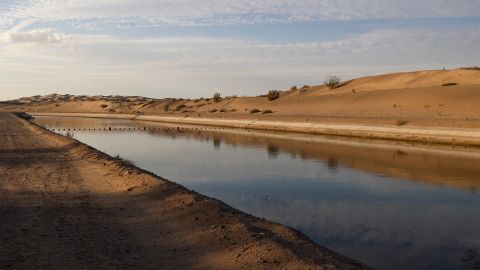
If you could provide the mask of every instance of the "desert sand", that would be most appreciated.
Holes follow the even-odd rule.
[[[0,269],[120,269],[348,269],[366,269],[367,267],[315,244],[300,233],[284,226],[254,217],[234,209],[216,200],[200,195],[118,159],[113,158],[77,141],[58,135],[8,113],[0,113],[0,214],[2,218],[0,225]]]
[[[281,91],[278,99],[270,100],[265,96],[249,97],[225,97],[216,101],[211,98],[193,99],[154,99],[141,97],[97,96],[48,95],[25,98],[0,104],[0,109],[8,111],[25,111],[33,113],[72,113],[95,114],[99,117],[121,117],[181,123],[192,123],[314,133],[318,134],[341,135],[374,138],[479,146],[480,110],[480,70],[470,69],[456,69],[454,70],[422,71],[365,77],[343,82],[337,88],[331,89],[323,85],[311,87],[307,86]]]

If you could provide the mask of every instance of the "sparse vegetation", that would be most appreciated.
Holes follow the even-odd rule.
[[[214,113],[219,111],[217,109],[213,109],[208,112]]]
[[[295,85],[293,86],[292,86],[290,90],[293,90],[291,91],[296,90],[297,90],[297,86]]]
[[[261,112],[259,109],[252,109],[250,112],[250,114],[253,114]]]
[[[303,84],[302,89],[306,89],[310,87],[309,85],[304,85]]]
[[[214,92],[213,99],[215,102],[218,102],[222,100],[221,94],[218,92],[216,92],[215,94]]]
[[[443,86],[454,86],[459,84],[455,83],[449,82],[450,83],[445,83],[441,85]]]
[[[263,110],[262,114],[269,114],[273,113],[273,111],[268,109],[264,111]]]
[[[324,84],[331,89],[335,89],[336,88],[340,85],[340,81],[341,81],[340,77],[333,75],[334,76],[329,76],[324,80]]]
[[[122,157],[118,154],[113,157],[121,163],[125,165],[131,166],[135,166],[135,162]]]
[[[280,96],[280,91],[276,90],[271,90],[267,93],[267,97],[269,101],[272,101],[278,99]]]
[[[107,108],[109,106],[106,104],[102,104],[99,106],[103,109]]]
[[[480,67],[478,66],[472,66],[470,67],[463,67],[460,69],[465,70],[480,70]]]

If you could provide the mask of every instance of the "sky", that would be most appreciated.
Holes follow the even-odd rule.
[[[344,79],[392,72],[480,65],[480,0],[219,0],[0,0],[0,100],[52,93],[98,95],[138,95],[158,98],[169,97],[210,97],[215,91],[226,95],[257,95],[272,89],[287,89],[294,85],[320,85],[326,76],[337,75]]]

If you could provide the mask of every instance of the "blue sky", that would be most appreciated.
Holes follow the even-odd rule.
[[[354,77],[398,71],[450,68],[480,64],[480,54],[477,47],[480,42],[480,0],[265,0],[261,1],[241,0],[45,0],[2,0],[0,7],[0,100],[32,95],[53,93],[140,95],[154,97],[194,97],[209,96],[217,90],[225,95],[255,95],[270,89],[286,89],[293,85],[320,84],[326,76],[334,74],[346,79]]]

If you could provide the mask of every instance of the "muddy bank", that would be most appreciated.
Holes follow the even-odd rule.
[[[233,119],[197,118],[166,116],[135,115],[123,114],[99,114],[77,113],[32,113],[33,115],[44,116],[53,116],[101,118],[122,119],[126,119],[172,123],[201,125],[250,129],[279,131],[327,135],[362,138],[388,140],[402,141],[424,143],[480,147],[480,130],[473,128],[410,127],[377,125],[345,124],[337,124],[331,123],[327,124],[303,122],[281,121],[270,121],[254,119]]]
[[[176,184],[106,155],[81,143],[52,133],[8,113],[0,113],[0,178],[0,214],[2,218],[0,225],[0,269],[98,268],[107,269],[129,268],[154,269],[286,269],[363,269],[367,267],[315,244],[302,234],[282,225],[259,219],[234,209],[220,202],[188,190]]]

